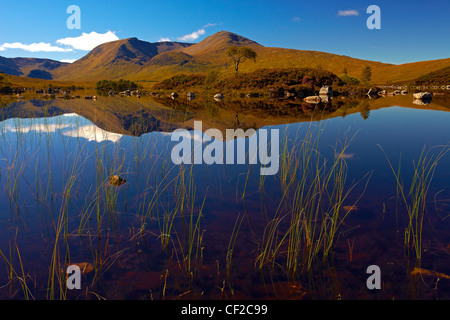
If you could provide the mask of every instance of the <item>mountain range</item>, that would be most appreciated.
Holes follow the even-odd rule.
[[[152,43],[133,38],[123,39],[102,44],[95,48],[83,57],[73,63],[65,63],[47,59],[25,58],[10,58],[0,57],[0,70],[6,74],[43,79],[51,79],[61,81],[95,81],[104,79],[113,80],[122,78],[132,80],[159,81],[180,73],[204,73],[212,69],[220,70],[222,73],[231,75],[234,71],[230,59],[226,54],[227,48],[231,46],[244,46],[252,48],[257,54],[256,62],[248,62],[241,64],[240,72],[249,72],[264,68],[284,68],[307,67],[328,70],[336,74],[341,74],[345,70],[351,76],[359,78],[364,67],[369,65],[372,70],[372,83],[384,83],[404,81],[410,81],[424,75],[450,66],[450,58],[397,65],[354,58],[348,56],[316,51],[266,47],[242,36],[226,31],[222,31],[208,37],[196,44],[176,42],[160,42]]]

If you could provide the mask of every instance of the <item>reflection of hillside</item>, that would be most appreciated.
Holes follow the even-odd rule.
[[[240,128],[245,129],[252,128],[257,129],[264,126],[297,122],[316,121],[328,118],[338,109],[347,104],[354,106],[359,102],[336,99],[328,103],[311,104],[303,102],[303,99],[290,99],[230,98],[226,98],[221,101],[216,101],[210,97],[200,96],[190,101],[182,95],[178,99],[164,98],[157,99],[158,102],[168,107],[181,112],[190,112],[195,116],[186,122],[186,126],[191,127],[194,120],[201,120],[206,128],[216,128],[225,131],[225,129]]]
[[[301,99],[269,99],[247,98],[236,99],[226,98],[219,102],[206,96],[199,95],[196,99],[189,101],[181,95],[178,99],[143,97],[139,99],[132,97],[101,97],[96,101],[81,99],[64,100],[60,99],[45,101],[35,99],[18,101],[0,109],[0,119],[53,117],[62,114],[75,113],[89,120],[102,130],[117,134],[139,136],[146,133],[156,131],[170,132],[178,128],[186,128],[190,129],[194,127],[194,121],[202,120],[202,131],[215,127],[225,133],[225,129],[232,129],[241,128],[245,130],[249,128],[258,129],[264,126],[301,122],[316,121],[358,113],[365,119],[370,118],[370,110],[378,109],[395,106],[420,109],[450,111],[450,95],[434,96],[429,105],[414,105],[412,95],[404,95],[358,99],[347,97],[336,97],[328,103],[310,104],[306,103]]]
[[[434,96],[431,101],[431,103],[427,105],[423,105],[415,104],[412,94],[406,95],[388,96],[376,99],[369,102],[371,109],[379,109],[394,106],[398,106],[408,108],[414,108],[418,109],[431,110],[450,111],[450,96],[446,95],[442,96]]]
[[[164,107],[150,100],[143,100],[123,98],[103,97],[96,101],[81,99],[75,99],[71,100],[59,99],[48,101],[37,100],[19,101],[13,103],[4,108],[0,109],[0,118],[3,119],[15,118],[50,117],[67,113],[75,113],[91,121],[100,128],[106,131],[121,134],[139,136],[146,133],[156,131],[172,131],[179,127],[179,123],[182,123],[186,117],[185,113],[181,113]]]

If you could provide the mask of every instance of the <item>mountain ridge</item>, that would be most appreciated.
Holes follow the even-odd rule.
[[[21,76],[34,77],[33,74],[37,74],[37,70],[41,74],[46,74],[46,77],[40,79],[52,79],[52,71],[61,67],[61,66],[68,65],[68,63],[50,59],[36,58],[26,58],[22,57],[8,58],[0,56],[0,71],[10,75]]]

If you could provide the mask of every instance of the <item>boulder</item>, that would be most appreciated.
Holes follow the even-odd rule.
[[[321,97],[319,96],[309,96],[303,99],[305,102],[312,103],[320,103],[321,101]]]
[[[284,94],[285,98],[291,98],[295,97],[295,93],[287,91],[285,91]]]
[[[432,94],[429,92],[419,92],[421,93],[417,93],[413,94],[414,99],[432,99]]]
[[[328,86],[324,86],[320,89],[319,94],[320,95],[332,96],[333,94],[333,92],[332,87]]]
[[[187,100],[190,101],[194,100],[195,98],[195,94],[191,92],[188,92],[187,95]]]

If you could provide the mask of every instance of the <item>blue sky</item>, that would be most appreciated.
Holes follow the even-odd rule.
[[[128,1],[58,0],[52,1],[18,0],[12,1],[0,0],[0,55],[7,57],[36,57],[63,60],[78,59],[87,54],[92,46],[103,41],[133,37],[152,42],[167,39],[175,41],[198,42],[218,31],[224,30],[236,33],[251,39],[265,46],[322,51],[364,59],[393,63],[401,63],[446,58],[450,58],[450,0],[411,1],[375,0],[271,0],[244,0],[196,1],[174,0]],[[370,5],[378,5],[381,10],[381,30],[369,30],[365,24],[370,15],[365,12]],[[71,15],[66,12],[69,5],[77,5],[81,12],[81,29],[67,29],[67,20]]]

